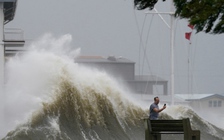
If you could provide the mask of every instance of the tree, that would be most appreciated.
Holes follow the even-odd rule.
[[[156,4],[158,0],[134,0],[134,2],[135,8],[136,6],[138,10],[142,10],[148,8],[151,10],[153,9],[155,4]]]
[[[178,17],[188,19],[189,23],[193,25],[197,32],[199,32],[203,31],[207,33],[218,34],[224,33],[224,0],[173,0],[175,8],[176,8],[175,15],[175,17]],[[159,1],[157,0],[134,0],[134,4],[137,9],[141,10],[149,8],[149,10],[152,10],[157,2]]]

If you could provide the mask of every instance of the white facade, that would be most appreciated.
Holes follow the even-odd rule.
[[[4,78],[4,64],[5,66],[4,61],[4,49],[3,38],[3,34],[4,30],[3,32],[4,24],[4,18],[3,5],[4,3],[0,1],[0,90],[1,94],[3,92]]]
[[[224,95],[216,94],[184,94],[176,94],[177,97],[184,99],[184,100],[189,102],[189,106],[191,106],[194,110],[201,111],[199,112],[207,111],[211,112],[216,113],[224,112]]]

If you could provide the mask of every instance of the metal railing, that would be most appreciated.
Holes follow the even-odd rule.
[[[4,41],[24,41],[24,31],[22,29],[16,28],[4,28]]]

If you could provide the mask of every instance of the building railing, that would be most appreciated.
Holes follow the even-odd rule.
[[[22,29],[16,28],[4,28],[4,41],[24,41],[24,31]]]

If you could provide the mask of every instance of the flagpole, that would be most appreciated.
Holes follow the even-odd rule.
[[[171,7],[170,22],[170,47],[171,63],[171,81],[170,85],[171,84],[170,88],[171,98],[171,105],[174,105],[174,94],[175,96],[174,89],[175,91],[174,87],[174,83],[175,85],[174,80],[174,12],[173,14],[174,10],[173,0],[171,2]]]
[[[171,68],[170,77],[170,87],[171,101],[171,105],[174,105],[174,94],[175,96],[174,91],[174,5],[173,0],[171,2],[171,7],[170,12],[158,12],[155,8],[153,9],[157,12],[147,12],[144,14],[158,14],[159,16],[162,20],[168,27],[170,30],[170,53],[171,59],[170,57],[171,65],[170,70]],[[170,26],[168,25],[161,15],[162,14],[169,14],[170,16]]]

